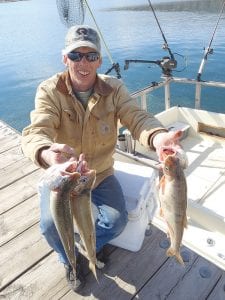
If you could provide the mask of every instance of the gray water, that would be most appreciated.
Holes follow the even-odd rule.
[[[15,128],[21,131],[29,122],[29,114],[34,106],[34,98],[37,86],[41,81],[64,69],[61,59],[61,51],[64,46],[64,38],[67,28],[61,23],[58,13],[55,0],[32,0],[4,3],[0,3],[0,67],[1,71],[0,82],[0,118]],[[163,40],[153,15],[148,6],[148,1],[140,0],[97,0],[88,1],[114,62],[119,62],[121,69],[122,79],[131,92],[144,87],[153,81],[161,81],[161,70],[157,65],[143,64],[131,64],[129,70],[123,71],[124,59],[137,59],[158,60],[169,53],[162,49]],[[199,0],[199,7],[194,0],[192,9],[189,1],[176,1],[178,4],[163,0],[151,2],[157,7],[156,13],[169,45],[175,56],[178,61],[177,72],[173,72],[173,76],[196,78],[199,66],[204,53],[203,48],[208,46],[216,23],[221,6],[221,1],[214,1],[213,9],[209,4],[205,5]],[[202,80],[225,81],[225,20],[223,15],[213,41],[214,54],[209,56],[202,76]],[[225,89],[212,89],[205,88],[203,92],[203,99],[202,108],[216,111],[225,112]],[[172,94],[174,98],[173,105],[193,106],[194,91],[186,86],[172,87]],[[153,102],[149,105],[150,110],[155,113],[163,109],[162,94],[155,92],[152,97]],[[99,72],[105,73],[111,66],[111,62],[108,57],[106,51],[103,46],[103,56],[104,62]],[[85,23],[95,26],[90,14],[86,9]],[[110,74],[116,75],[114,71]]]

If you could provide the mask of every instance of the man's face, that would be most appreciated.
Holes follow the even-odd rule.
[[[78,91],[86,91],[91,88],[92,88],[95,82],[97,69],[101,66],[102,60],[100,56],[100,54],[98,59],[93,61],[88,61],[86,57],[82,57],[80,61],[71,60],[68,56],[69,55],[64,55],[63,61],[68,68],[72,83],[74,89]],[[95,52],[97,51],[93,49],[88,47],[81,47],[74,50],[72,51],[74,52],[78,52],[82,54],[85,53]]]

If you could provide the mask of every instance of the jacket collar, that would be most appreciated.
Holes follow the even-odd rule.
[[[60,75],[56,85],[56,89],[57,89],[62,93],[66,95],[71,94],[72,94],[72,87],[70,77],[68,70],[67,70],[60,74]],[[94,87],[94,92],[100,95],[105,96],[109,95],[113,90],[113,87],[107,83],[98,75],[97,74],[96,81]]]

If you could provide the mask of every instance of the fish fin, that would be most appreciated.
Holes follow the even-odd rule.
[[[174,231],[171,225],[167,222],[166,221],[168,228],[167,235],[170,239],[170,240],[174,238]]]
[[[89,267],[92,272],[94,276],[98,283],[98,280],[96,270],[95,264],[93,264],[90,260],[89,263]]]
[[[162,217],[164,217],[163,210],[160,206],[159,213],[160,217],[164,218]]]
[[[166,251],[167,256],[172,257],[170,256],[175,256],[176,260],[182,265],[184,266],[185,265],[183,260],[179,252],[175,251],[175,248],[174,250],[171,246],[167,251],[167,253]]]
[[[165,175],[163,175],[160,180],[159,185],[160,189],[161,187],[162,193],[163,194],[164,194],[166,181]]]

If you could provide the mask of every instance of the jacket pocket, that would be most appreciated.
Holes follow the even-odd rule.
[[[67,115],[65,116],[69,116],[68,117],[71,121],[75,121],[76,119],[75,113],[74,110],[70,109],[63,109],[63,112]]]

